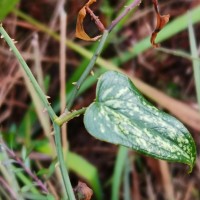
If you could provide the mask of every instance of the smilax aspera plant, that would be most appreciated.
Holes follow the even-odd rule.
[[[72,106],[78,91],[84,81],[92,69],[97,59],[101,52],[109,34],[122,18],[128,14],[135,7],[140,4],[140,0],[136,0],[128,6],[125,9],[111,24],[108,28],[104,28],[98,18],[89,7],[96,0],[91,0],[82,8],[78,16],[77,25],[76,36],[82,39],[94,41],[101,38],[98,46],[88,65],[75,86],[65,112],[61,116],[57,116],[37,82],[32,73],[17,49],[13,41],[4,29],[1,23],[0,28],[1,38],[4,38],[20,63],[40,99],[43,103],[52,121],[54,131],[55,143],[59,165],[66,193],[66,199],[75,200],[74,192],[71,185],[66,166],[64,162],[60,134],[60,128],[62,124],[84,113],[84,125],[88,132],[93,136],[98,139],[115,144],[125,146],[148,156],[173,162],[179,162],[189,165],[191,173],[196,157],[196,149],[194,141],[189,132],[182,123],[170,115],[159,110],[145,99],[127,76],[115,71],[108,71],[99,77],[96,89],[96,99],[86,108],[70,112],[68,111]],[[102,35],[98,36],[94,38],[90,38],[85,32],[83,26],[83,20],[87,12],[91,15],[98,27],[101,27]],[[153,46],[157,47],[155,40],[157,34],[169,20],[169,15],[160,16],[157,1],[153,0],[157,18],[157,25],[155,30],[152,35],[151,42]]]

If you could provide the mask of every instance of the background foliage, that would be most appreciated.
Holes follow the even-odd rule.
[[[140,7],[136,9],[119,24],[110,35],[102,56],[97,62],[97,66],[94,70],[94,76],[89,76],[81,88],[77,99],[72,109],[78,109],[91,103],[95,97],[95,84],[99,75],[108,70],[112,70],[118,67],[133,78],[134,83],[149,100],[154,102],[162,109],[168,111],[180,119],[187,127],[193,135],[198,152],[199,148],[200,116],[198,108],[196,91],[200,91],[198,70],[192,70],[199,68],[200,40],[199,36],[200,6],[199,1],[159,1],[161,13],[171,15],[169,24],[159,33],[158,40],[164,48],[155,50],[151,46],[149,38],[154,28],[155,18],[151,1],[143,1]],[[78,180],[85,182],[92,188],[97,199],[135,199],[200,199],[199,181],[200,163],[198,155],[193,172],[188,176],[186,166],[178,164],[171,164],[146,157],[123,148],[118,153],[118,147],[95,139],[88,134],[83,125],[83,118],[75,118],[68,125],[68,147],[71,151],[66,155],[73,186],[77,185]],[[60,196],[56,184],[58,180],[55,169],[54,153],[50,145],[50,138],[51,128],[48,118],[29,85],[12,54],[3,40],[0,40],[0,114],[1,132],[8,147],[13,150],[17,156],[21,157],[26,166],[36,173],[41,180],[48,183],[51,193],[55,196]],[[4,19],[3,23],[5,28],[14,39],[18,41],[17,46],[31,68],[40,84],[47,93],[54,108],[59,112],[60,108],[60,98],[58,93],[60,85],[59,63],[60,17],[60,1],[21,1],[15,6],[17,1],[2,0],[0,4],[0,19]],[[66,65],[67,85],[66,94],[68,99],[72,93],[73,84],[83,72],[97,44],[98,43],[84,42],[74,38],[75,27],[77,14],[85,2],[73,1],[67,1],[65,6],[67,13],[67,58]],[[18,165],[14,165],[17,169],[10,172],[7,166],[13,163],[12,156],[1,153],[1,176],[4,176],[7,183],[14,191],[19,191],[17,180],[21,183],[23,192],[38,195],[39,190],[32,178],[25,173]],[[107,27],[123,8],[132,1],[99,1],[92,8]],[[96,27],[89,17],[85,20],[86,28],[92,36],[98,34]],[[10,199],[10,193],[2,186],[0,193],[3,199]],[[186,12],[190,10],[190,15]],[[65,42],[62,37],[61,42]]]

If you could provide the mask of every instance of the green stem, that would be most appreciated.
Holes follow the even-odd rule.
[[[52,120],[55,133],[55,137],[56,149],[59,162],[59,164],[63,180],[66,191],[69,198],[69,200],[75,200],[75,198],[71,184],[69,178],[67,169],[65,168],[65,164],[63,156],[62,149],[60,134],[60,127],[55,123],[54,122],[55,119],[58,118],[55,113],[42,90],[34,77],[31,71],[19,52],[15,46],[13,41],[9,36],[2,26],[2,24],[0,24],[0,33],[2,34],[2,38],[4,38],[17,58],[19,61],[22,67],[34,88],[44,105],[48,112],[48,113]]]
[[[53,123],[54,130],[55,134],[55,139],[57,154],[59,162],[59,164],[63,180],[67,193],[69,200],[75,200],[75,198],[71,183],[69,178],[68,171],[65,166],[65,164],[63,156],[61,141],[61,139],[60,126],[55,123]]]
[[[79,115],[84,113],[86,109],[87,108],[81,108],[83,109],[72,111],[74,112],[64,112],[62,115],[55,119],[55,121],[54,121],[57,125],[62,126],[63,124],[64,123],[65,123],[76,117],[80,116]]]
[[[14,54],[17,58],[23,68],[23,69],[30,80],[30,81],[38,95],[43,103],[49,114],[52,120],[56,119],[57,117],[54,111],[50,105],[50,104],[47,99],[47,98],[40,87],[33,75],[31,71],[21,55],[18,50],[15,46],[13,41],[9,36],[2,26],[2,24],[0,24],[0,32],[5,40],[7,42]]]
[[[82,84],[92,70],[93,67],[104,46],[105,43],[108,36],[108,32],[106,29],[103,33],[102,37],[97,48],[90,61],[88,65],[78,81],[75,86],[72,92],[71,98],[69,99],[67,107],[68,107],[68,109],[71,107],[75,99],[79,89],[80,89],[81,84]]]

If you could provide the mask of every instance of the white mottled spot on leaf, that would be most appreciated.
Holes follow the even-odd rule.
[[[129,90],[129,88],[127,87],[120,89],[117,93],[115,97],[116,98],[118,98],[122,96],[122,95],[126,95],[126,94]]]
[[[102,99],[105,99],[108,95],[110,93],[115,89],[111,87],[112,88],[107,88],[109,89],[105,90],[102,96]]]
[[[105,133],[105,128],[103,124],[100,124],[100,129],[101,133]]]

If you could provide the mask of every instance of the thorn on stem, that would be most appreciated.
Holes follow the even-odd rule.
[[[12,40],[14,44],[19,43],[13,39]]]
[[[54,131],[53,130],[50,134],[51,136],[55,135]]]
[[[72,85],[76,86],[77,91],[80,87],[77,82],[73,82]]]
[[[93,76],[94,76],[94,72],[93,70],[89,73]]]
[[[44,113],[48,111],[47,110],[45,107],[42,112]]]
[[[55,165],[55,168],[59,167],[60,163],[58,161]]]

